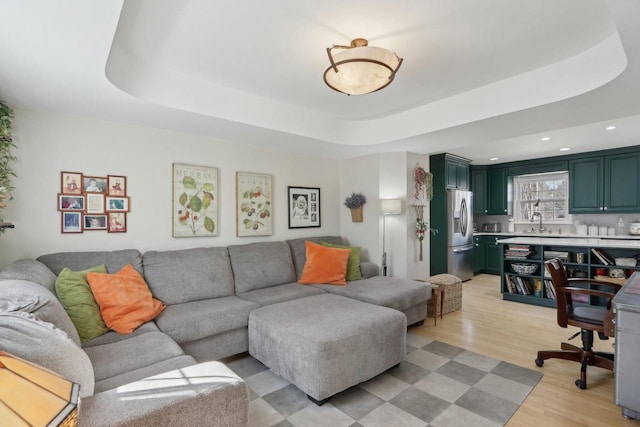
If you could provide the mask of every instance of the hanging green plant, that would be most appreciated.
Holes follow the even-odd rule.
[[[7,198],[11,201],[13,188],[12,183],[12,178],[16,176],[11,166],[17,159],[11,151],[16,147],[13,141],[13,137],[12,128],[14,115],[13,111],[5,102],[0,100],[0,210],[5,207],[5,201]],[[0,214],[0,223],[4,222]],[[4,229],[0,228],[0,231]]]

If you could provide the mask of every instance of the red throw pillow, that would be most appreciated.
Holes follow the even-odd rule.
[[[155,318],[165,307],[161,301],[153,298],[147,284],[139,273],[129,264],[115,274],[97,273],[91,272],[87,273],[87,280],[97,303],[98,303],[103,320],[110,329],[122,334],[131,333],[142,324]]]
[[[321,284],[346,285],[346,276],[348,261],[351,250],[349,249],[332,248],[317,244],[309,241],[305,241],[306,251],[306,259],[301,277],[298,283],[305,284]]]

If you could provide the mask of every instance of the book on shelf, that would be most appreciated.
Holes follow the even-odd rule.
[[[555,289],[551,280],[549,280],[545,279],[544,282],[546,293],[547,298],[556,300],[556,296]]]
[[[547,260],[557,258],[564,262],[569,262],[571,258],[571,253],[567,251],[544,251],[544,259]]]
[[[591,248],[591,251],[596,257],[600,262],[601,264],[606,265],[615,265],[615,261],[606,255],[600,250],[596,248]]]

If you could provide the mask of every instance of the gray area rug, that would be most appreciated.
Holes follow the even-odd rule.
[[[407,357],[399,366],[391,369],[366,382],[353,387],[334,396],[322,406],[315,405],[297,387],[275,374],[249,355],[229,363],[229,367],[245,380],[250,389],[249,426],[261,427],[274,426],[282,427],[287,426],[432,426],[436,427],[475,426],[502,426],[507,422],[542,377],[542,373],[481,355],[409,332],[407,336]]]

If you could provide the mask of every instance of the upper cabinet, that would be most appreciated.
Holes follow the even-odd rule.
[[[498,167],[489,169],[488,168],[487,179],[487,214],[492,215],[503,215],[508,213],[507,187],[508,183],[508,169],[505,167]]]
[[[569,165],[569,209],[570,213],[637,212],[640,211],[640,153],[627,153],[570,160]]]
[[[445,175],[446,189],[462,189],[466,190],[469,189],[469,160],[447,154],[445,154],[444,158]]]
[[[470,172],[471,176],[471,189],[473,193],[473,211],[474,215],[484,215],[488,213],[487,200],[487,171],[486,167],[472,167]]]

